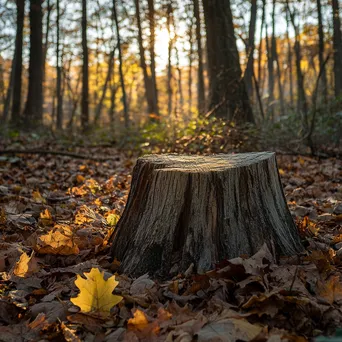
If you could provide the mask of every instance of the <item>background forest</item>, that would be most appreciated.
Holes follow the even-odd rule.
[[[36,129],[42,127],[61,132],[89,132],[111,141],[133,141],[148,144],[155,142],[172,142],[173,149],[177,142],[200,145],[200,141],[212,139],[213,151],[238,148],[248,140],[247,149],[276,146],[293,151],[303,147],[312,153],[339,149],[342,129],[342,45],[339,0],[250,0],[217,0],[213,1],[187,0],[98,0],[69,2],[64,0],[0,0],[0,113],[5,132],[13,134],[22,128]]]

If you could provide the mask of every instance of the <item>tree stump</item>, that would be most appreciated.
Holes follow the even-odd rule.
[[[265,242],[275,255],[292,255],[301,251],[302,247],[297,229],[288,209],[278,173],[275,154],[270,152],[226,154],[205,156],[166,154],[162,155],[149,155],[139,158],[133,172],[131,188],[126,207],[122,216],[117,225],[113,240],[111,255],[121,262],[120,271],[133,276],[139,276],[145,273],[158,277],[166,277],[184,271],[193,263],[197,272],[202,272],[211,269],[215,263],[242,255],[253,255]]]

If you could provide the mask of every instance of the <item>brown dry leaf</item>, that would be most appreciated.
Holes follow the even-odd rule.
[[[69,342],[81,342],[77,335],[76,337],[75,331],[69,328],[62,322],[60,325],[61,329],[62,329],[63,335],[66,341]]]
[[[69,226],[63,224],[55,225],[53,229],[48,232],[50,233],[40,236],[38,239],[35,249],[38,253],[43,254],[68,255],[77,255],[80,251],[75,241],[73,232]]]
[[[318,296],[319,296],[325,300],[330,304],[336,303],[340,303],[342,299],[342,284],[340,280],[339,276],[332,276],[326,281],[318,281],[316,291]]]
[[[332,250],[330,249],[329,251],[313,250],[310,255],[304,258],[304,260],[312,262],[316,266],[320,273],[327,274],[334,270],[334,266],[331,264],[333,260],[334,255],[332,254]]]
[[[229,342],[241,340],[244,341],[248,341],[252,340],[258,336],[264,329],[263,327],[256,325],[251,324],[247,321],[242,319],[224,319],[212,322],[211,322],[203,326],[201,330],[197,333],[198,341],[229,341]]]
[[[32,256],[28,256],[24,251],[19,260],[16,264],[13,271],[14,275],[18,276],[19,277],[23,277],[23,278],[31,275],[39,271],[39,266],[37,260],[34,256],[34,250],[31,255]]]
[[[1,208],[0,209],[0,224],[5,224],[7,220],[6,215],[5,209],[3,207]]]
[[[317,236],[320,229],[316,224],[310,220],[308,216],[305,216],[302,221],[298,224],[300,235],[304,237],[307,236]]]
[[[106,280],[104,278],[104,272],[100,272],[100,270],[93,267],[89,273],[84,273],[86,280],[79,275],[78,274],[75,283],[78,288],[79,288],[80,292],[77,297],[70,299],[72,303],[80,308],[82,312],[87,313],[91,312],[95,314],[99,314],[101,316],[108,316],[111,308],[119,303],[123,298],[123,297],[111,294],[119,283],[115,279],[115,275],[114,275]]]

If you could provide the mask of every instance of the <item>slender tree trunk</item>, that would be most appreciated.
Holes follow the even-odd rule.
[[[172,7],[170,3],[168,3],[167,8],[167,28],[169,37],[168,46],[168,55],[167,76],[167,84],[168,104],[168,115],[169,119],[171,119],[172,107],[172,97],[173,93],[172,88],[172,56],[173,40],[171,37],[171,25],[172,17],[171,19],[172,13]]]
[[[267,58],[268,80],[268,117],[272,122],[274,118],[274,73],[273,64],[272,53],[270,44],[268,36],[268,26],[266,22],[266,34],[265,38],[266,42]]]
[[[232,120],[241,123],[249,122],[254,123],[253,113],[251,108],[242,75],[234,32],[233,19],[229,0],[204,0],[203,4],[207,36],[207,47],[210,95],[209,109],[215,116],[220,117],[228,121]]]
[[[12,99],[12,110],[11,121],[13,125],[18,125],[20,121],[21,109],[22,83],[22,61],[23,39],[23,33],[25,10],[25,0],[17,0],[17,28],[15,44],[15,55],[16,57],[13,62],[14,74],[13,94]]]
[[[180,66],[180,62],[179,53],[177,46],[175,46],[176,58],[177,64],[178,82],[179,103],[179,111],[183,116],[184,110],[184,101],[182,85],[182,70]]]
[[[57,0],[56,5],[57,9],[56,28],[57,32],[56,33],[56,66],[57,82],[56,87],[57,109],[57,117],[56,126],[59,131],[63,128],[63,119],[62,98],[61,88],[62,76],[62,70],[60,58],[60,2],[61,1]]]
[[[318,52],[319,56],[319,61],[321,78],[320,79],[321,82],[322,96],[324,102],[327,103],[328,94],[327,79],[326,70],[324,62],[324,33],[323,28],[322,11],[321,0],[316,0],[317,4],[318,22],[318,33],[319,43],[318,41],[319,48]]]
[[[87,0],[82,0],[82,49],[83,53],[82,76],[82,89],[81,112],[81,125],[83,131],[87,131],[89,127],[89,72],[88,61],[89,57],[88,55],[87,36]]]
[[[27,98],[25,110],[25,117],[26,123],[29,127],[33,127],[42,123],[43,117],[43,89],[42,85],[43,79],[43,43],[42,20],[43,16],[42,7],[42,0],[30,0],[30,48],[29,71],[29,82]]]
[[[113,78],[111,78],[111,84],[110,88],[111,90],[110,103],[110,107],[108,113],[108,118],[109,116],[111,130],[114,130],[115,114],[116,105],[115,104],[116,96],[118,87],[114,84]]]
[[[307,116],[308,112],[308,107],[304,87],[304,78],[301,69],[301,49],[299,33],[299,29],[295,22],[295,12],[291,12],[287,1],[287,6],[289,11],[290,17],[295,33],[295,45],[294,47],[296,59],[297,88],[298,95],[297,98],[297,108],[299,113],[301,114],[304,131],[307,132],[308,128],[308,120]]]
[[[206,106],[205,90],[204,81],[204,77],[203,54],[202,42],[201,27],[201,21],[199,7],[199,0],[193,0],[194,15],[196,23],[196,36],[197,48],[198,60],[197,77],[197,81],[198,87],[197,85],[198,113],[200,114],[204,113]]]
[[[246,87],[249,98],[253,98],[253,76],[254,60],[253,53],[254,55],[255,43],[255,31],[256,27],[257,7],[257,0],[251,0],[251,14],[249,26],[249,34],[248,43],[246,48],[247,58],[247,64],[245,73],[244,77],[246,85]]]
[[[276,62],[277,68],[277,73],[278,89],[279,95],[280,109],[281,115],[285,115],[284,101],[283,96],[283,91],[281,81],[281,73],[277,49],[277,43],[275,29],[275,19],[276,21],[275,14],[276,0],[273,0],[272,17],[272,59],[273,63]]]
[[[51,5],[50,0],[47,0],[47,4],[46,8],[47,12],[46,15],[46,22],[45,26],[46,28],[45,32],[45,36],[43,48],[43,105],[44,107],[45,95],[45,90],[46,70],[46,60],[49,44],[50,24],[51,12],[53,8],[53,5]]]
[[[286,30],[287,50],[287,59],[289,75],[289,85],[290,99],[290,103],[293,104],[294,102],[293,82],[293,77],[292,72],[293,74],[292,67],[292,52],[291,41],[289,35],[289,24],[290,20],[289,15],[289,11],[287,7],[286,10],[286,23],[287,21]]]
[[[122,51],[121,47],[121,43],[120,32],[117,14],[116,7],[116,0],[113,0],[113,15],[115,23],[116,28],[117,40],[118,49],[119,67],[119,71],[120,79],[122,94],[122,99],[124,110],[124,117],[125,127],[129,129],[129,117],[127,104],[127,100],[125,87],[123,71]]]
[[[139,0],[135,0],[135,10],[138,29],[138,40],[140,59],[140,66],[143,72],[144,86],[146,100],[147,104],[148,113],[151,117],[158,113],[158,108],[155,107],[156,102],[154,100],[154,93],[152,81],[151,77],[148,74],[147,65],[145,57],[145,49],[143,43],[143,36],[141,23],[140,10]]]
[[[106,77],[105,82],[103,86],[102,93],[98,104],[96,108],[95,116],[94,121],[94,125],[97,125],[100,118],[104,100],[106,95],[107,91],[108,84],[111,78],[113,67],[114,60],[115,48],[113,48],[113,49],[110,53],[108,63],[108,68]]]
[[[189,118],[191,118],[192,110],[192,85],[193,81],[192,77],[193,61],[193,18],[191,18],[191,22],[189,28],[189,57],[188,55],[189,61],[188,81],[188,105],[189,111],[188,109]]]
[[[258,60],[258,80],[259,88],[261,92],[261,94],[263,93],[264,85],[264,79],[262,73],[262,65],[263,45],[263,36],[262,38],[263,31],[265,24],[265,16],[266,0],[262,0],[262,14],[260,28],[260,35],[259,39],[260,41],[259,45]]]
[[[49,40],[50,26],[51,10],[52,12],[53,7],[54,6],[50,4],[50,0],[47,0],[47,9],[46,24],[45,39],[43,49],[43,81],[45,81],[45,70],[47,53]]]
[[[339,11],[339,0],[332,0],[333,20],[333,38],[334,60],[334,70],[335,92],[335,96],[338,97],[342,95],[342,44],[341,23]]]
[[[5,99],[5,91],[4,76],[3,59],[1,59],[0,62],[0,93],[1,101],[4,105]]]
[[[9,80],[9,82],[6,94],[4,105],[2,116],[2,121],[5,122],[7,121],[9,114],[13,92],[14,74],[14,68],[16,57],[15,52],[12,61],[11,70]]]
[[[149,19],[150,37],[149,47],[150,53],[150,60],[151,78],[153,94],[154,107],[155,111],[154,112],[157,117],[159,117],[158,93],[157,87],[156,74],[155,51],[155,17],[154,0],[148,0],[148,15]]]

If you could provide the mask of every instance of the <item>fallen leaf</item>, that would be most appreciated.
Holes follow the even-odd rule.
[[[44,197],[40,194],[39,190],[35,190],[37,191],[33,191],[32,196],[32,197],[36,203],[46,203],[46,201]]]
[[[101,315],[107,315],[110,313],[110,309],[121,301],[123,297],[111,294],[119,282],[115,280],[115,275],[106,280],[104,278],[104,272],[100,272],[99,268],[92,268],[89,273],[84,273],[86,280],[79,275],[78,274],[75,283],[75,285],[79,288],[80,292],[77,297],[71,299],[72,303],[80,308],[81,312],[88,313],[88,312],[97,313]]]
[[[24,252],[20,257],[19,261],[16,264],[13,271],[14,275],[15,275],[19,277],[23,277],[23,278],[31,275],[39,271],[39,266],[37,260],[34,256],[34,252],[32,252],[31,256],[29,256]]]
[[[53,219],[51,214],[48,209],[45,209],[44,211],[40,213],[40,222],[43,226],[47,226],[53,224]]]
[[[69,226],[65,225],[60,225],[55,226],[52,230],[50,230],[48,234],[43,235],[39,237],[35,249],[39,254],[49,254],[66,255],[79,254],[79,248],[74,240],[74,236],[73,232]]]
[[[252,340],[258,336],[263,330],[263,328],[259,326],[251,324],[245,320],[241,319],[224,319],[220,320],[206,324],[197,334],[197,341],[236,341],[240,340],[244,341],[248,341]]]
[[[325,300],[330,304],[336,303],[340,303],[342,299],[342,284],[340,280],[339,276],[332,276],[326,281],[318,281],[317,286],[317,291],[316,291],[318,295],[319,296]]]
[[[131,328],[141,330],[145,329],[148,325],[149,323],[145,313],[142,311],[138,309],[133,313],[134,317],[128,320],[128,326]]]
[[[106,217],[107,223],[110,226],[115,226],[117,223],[119,219],[119,215],[113,214],[112,213],[110,214]]]

